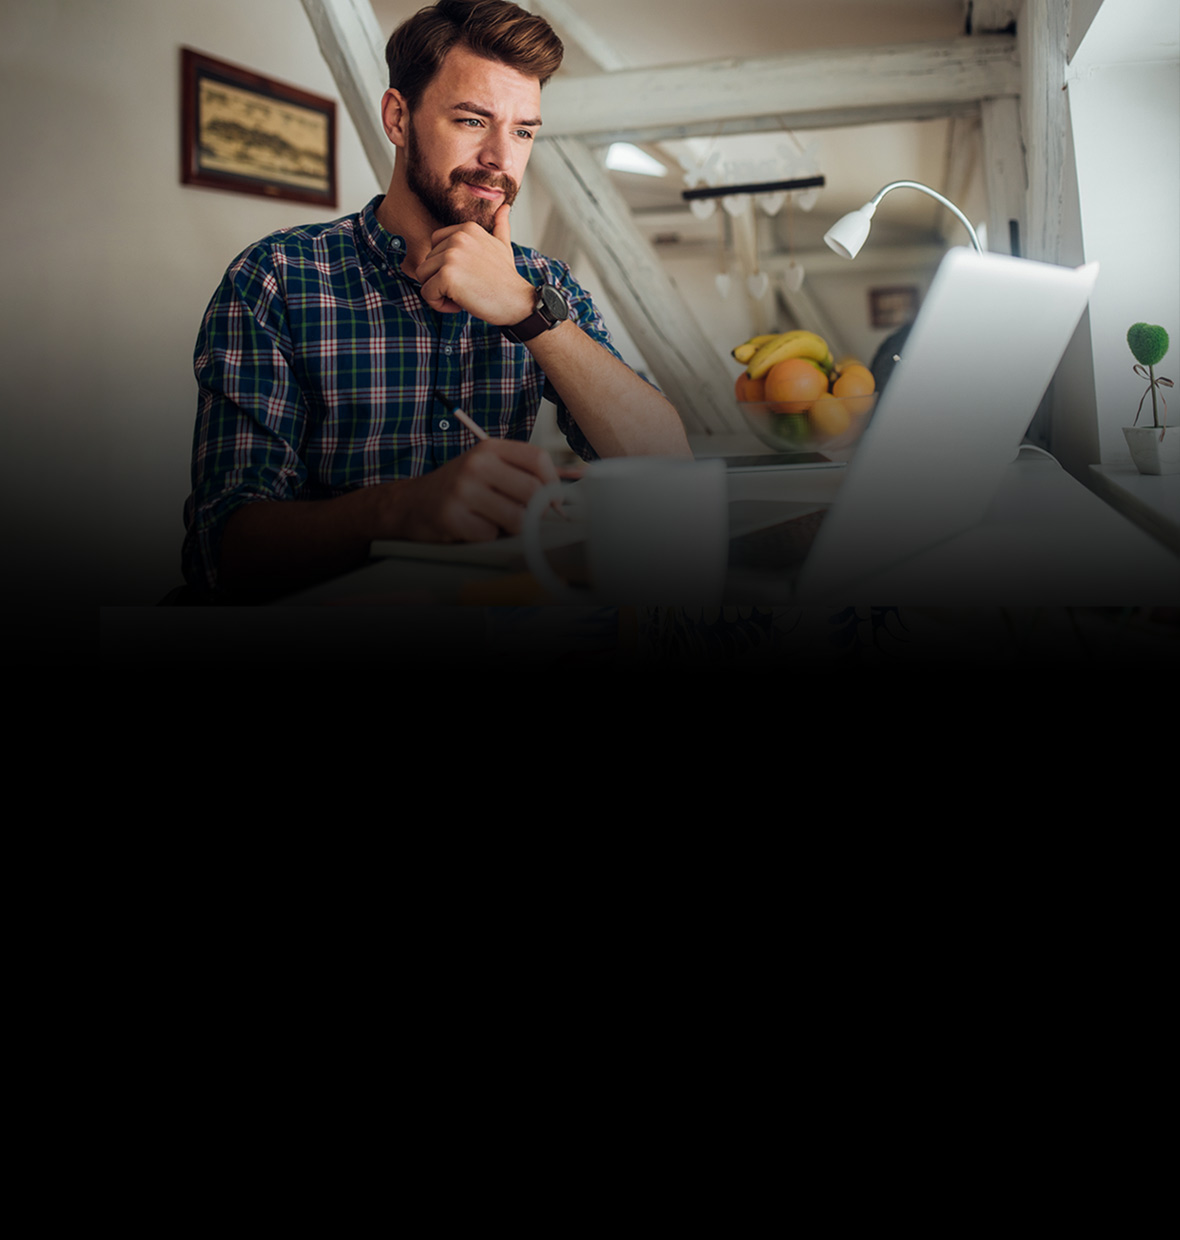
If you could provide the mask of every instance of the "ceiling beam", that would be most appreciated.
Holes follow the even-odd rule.
[[[771,58],[618,71],[593,77],[554,79],[545,90],[543,131],[546,137],[642,133],[646,139],[669,130],[702,127],[708,132],[750,131],[749,119],[772,117],[792,128],[805,128],[799,118],[881,116],[884,109],[895,119],[946,114],[952,107],[1021,92],[1015,38],[1003,34],[926,43],[801,53]]]
[[[394,149],[386,135],[380,118],[379,103],[387,88],[388,72],[383,53],[385,42],[369,0],[301,0],[315,33],[323,56],[332,73],[381,190],[389,185],[394,165]]]
[[[676,408],[690,433],[733,433],[742,430],[733,396],[733,376],[675,287],[657,255],[636,226],[629,209],[592,152],[581,140],[546,137],[536,142],[531,161],[553,198],[554,206],[586,242],[585,249],[614,308],[648,364],[664,394]]]
[[[578,15],[569,0],[535,0],[528,7],[558,28],[565,39],[575,44],[582,53],[602,70],[613,71],[627,67],[625,62],[611,43],[601,37],[585,19]]]
[[[1054,0],[1025,0],[1019,30],[1024,75],[1027,79],[1021,92],[1020,110],[1027,169],[1027,233],[1023,256],[1048,263],[1058,263],[1067,188],[1067,143],[1071,125],[1065,75],[1069,11]]]
[[[960,115],[978,116],[980,104],[977,100],[958,103],[907,104],[895,107],[841,107],[711,122],[707,121],[674,125],[630,126],[623,129],[612,129],[586,132],[582,137],[591,146],[605,146],[616,141],[627,141],[638,145],[659,143],[694,137],[715,137],[770,132],[779,133],[786,129],[801,132],[816,130],[937,119]]]
[[[981,107],[981,132],[988,215],[988,250],[1000,253],[1023,253],[1027,244],[1027,182],[1024,148],[1022,143],[1018,101],[1010,98],[984,101]]]

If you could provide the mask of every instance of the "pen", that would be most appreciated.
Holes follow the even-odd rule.
[[[454,405],[436,390],[435,395],[438,400],[448,407],[450,413],[468,429],[480,440],[487,440],[490,435],[480,426],[458,405]]]
[[[434,394],[437,399],[448,408],[451,414],[480,440],[486,440],[490,438],[487,432],[480,426],[457,404],[453,404],[436,389]],[[570,520],[563,510],[558,499],[553,499],[549,505],[563,520]]]

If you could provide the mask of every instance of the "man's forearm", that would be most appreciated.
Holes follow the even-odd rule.
[[[569,319],[556,328],[533,338],[526,344],[599,457],[646,454],[691,457],[691,453],[680,417],[670,403],[656,390]]]
[[[538,488],[558,480],[550,457],[537,445],[509,439],[488,439],[428,474],[367,486],[332,499],[312,501],[283,500],[250,502],[228,519],[221,544],[220,579],[222,594],[236,601],[262,601],[363,565],[373,539],[402,539],[431,542],[486,541],[503,533],[518,533],[528,501]]]
[[[228,520],[223,534],[218,579],[222,595],[236,602],[258,602],[297,590],[364,564],[373,536],[375,488],[367,487],[327,501],[256,501],[237,509]]]

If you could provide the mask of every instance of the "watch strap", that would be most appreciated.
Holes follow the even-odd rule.
[[[502,334],[515,342],[524,343],[546,331],[555,329],[560,322],[568,318],[568,305],[559,290],[552,284],[545,284],[538,289],[534,311],[529,317],[514,325],[506,325],[501,327]],[[554,313],[546,303],[546,293],[557,303],[560,313]]]

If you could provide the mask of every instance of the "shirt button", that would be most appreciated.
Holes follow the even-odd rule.
[[[440,420],[438,424],[440,429],[444,431],[450,428],[450,424],[449,420],[444,418]]]
[[[443,348],[444,354],[448,356],[452,354],[453,350],[452,346],[448,345]]]
[[[392,244],[394,249],[401,249],[403,244],[401,238],[394,238]]]

